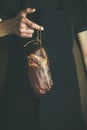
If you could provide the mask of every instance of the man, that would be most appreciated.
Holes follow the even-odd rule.
[[[9,35],[9,37],[7,37],[9,54],[10,57],[5,85],[4,90],[4,97],[3,101],[4,103],[5,121],[4,119],[5,128],[9,129],[32,129],[30,130],[38,129],[38,122],[40,126],[40,130],[49,130],[47,129],[54,130],[65,130],[63,129],[72,130],[85,130],[85,128],[81,112],[80,98],[78,86],[76,70],[73,54],[72,54],[74,38],[78,36],[82,50],[83,54],[84,62],[87,69],[87,31],[87,25],[86,8],[85,4],[81,1],[77,1],[67,0],[67,2],[62,0],[49,0],[47,1],[26,1],[25,5],[27,5],[23,7],[34,7],[40,10],[40,14],[35,18],[41,20],[41,24],[45,27],[45,31],[43,33],[44,37],[43,39],[45,48],[47,48],[51,64],[54,83],[53,89],[46,94],[40,97],[40,107],[39,104],[39,100],[33,93],[32,89],[27,81],[26,69],[25,64],[25,58],[24,60],[25,55],[24,48],[23,49],[24,41],[21,45],[23,39],[18,38],[14,35],[10,36],[10,34],[15,34],[20,37],[25,38],[32,38],[33,34],[34,34],[34,30],[40,30],[38,29],[44,30],[40,26],[28,19],[26,17],[28,13],[33,13],[36,9],[26,9],[22,11],[16,16],[20,9],[18,5],[17,7],[18,11],[14,8],[11,9],[15,12],[15,17],[10,16],[8,15],[9,20],[3,21],[0,24],[0,28],[1,32],[0,33],[1,37]],[[29,85],[29,88],[25,87]],[[46,91],[45,87],[43,91]],[[40,119],[38,116],[40,113]],[[29,6],[29,2],[31,3]]]

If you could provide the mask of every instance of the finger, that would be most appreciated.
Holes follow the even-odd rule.
[[[28,29],[24,31],[26,32],[24,33],[34,34],[34,30],[30,29]]]
[[[22,22],[21,24],[20,22],[20,28],[27,28],[27,25],[26,24]]]
[[[30,14],[35,12],[37,10],[33,8],[26,8],[28,9],[24,9],[21,13],[21,16],[26,17],[27,14]]]
[[[34,29],[29,28],[25,27],[26,28],[21,28],[20,31],[22,33],[28,33],[26,34],[30,33],[28,34],[34,34]]]
[[[45,29],[41,26],[37,24],[26,18],[25,19],[25,24],[28,24],[26,25],[32,28],[37,30],[41,30],[41,31]]]
[[[28,33],[29,34],[25,33],[21,33],[20,36],[20,37],[25,38],[32,38],[33,35]]]

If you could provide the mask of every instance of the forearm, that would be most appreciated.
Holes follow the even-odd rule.
[[[87,77],[87,30],[85,31],[84,31],[80,33],[78,33],[78,40],[80,44],[83,57],[85,67],[86,79]]]
[[[87,78],[87,56],[85,56],[84,59],[85,68],[86,80]]]
[[[0,37],[2,37],[12,34],[12,26],[11,28],[12,24],[11,26],[11,20],[7,20],[0,22]]]
[[[86,71],[87,69],[87,55],[84,59],[85,67]]]

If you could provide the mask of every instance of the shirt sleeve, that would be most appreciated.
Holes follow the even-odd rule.
[[[77,10],[75,16],[76,14],[76,20],[75,24],[76,22],[75,27],[75,33],[80,33],[78,32],[86,31],[87,29],[87,2],[84,2],[84,0],[80,0],[80,2],[78,2]]]

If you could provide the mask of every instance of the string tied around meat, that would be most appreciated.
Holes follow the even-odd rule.
[[[38,47],[42,48],[42,41],[41,34],[41,30],[37,30],[36,34],[36,38],[35,39],[28,42],[23,46],[26,47],[31,44],[34,43],[32,44],[37,44],[38,46]]]
[[[50,91],[53,85],[52,75],[51,74],[49,62],[48,56],[46,52],[46,49],[42,47],[42,43],[41,34],[42,31],[38,30],[36,32],[36,37],[35,39],[28,42],[23,46],[26,47],[31,44],[32,44],[32,43],[37,45],[37,47],[35,46],[36,48],[30,53],[31,52],[27,53],[26,57],[27,61],[28,73],[29,81],[34,91],[36,96],[40,96],[47,93],[49,91]]]

